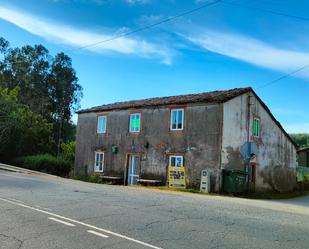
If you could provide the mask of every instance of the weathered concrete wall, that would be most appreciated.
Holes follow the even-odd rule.
[[[250,116],[249,135],[250,141],[255,141],[258,146],[258,153],[254,161],[256,164],[256,172],[255,191],[261,191],[266,190],[287,191],[292,190],[295,186],[296,182],[295,178],[296,168],[296,148],[274,121],[269,114],[257,99],[251,93],[250,104]],[[244,94],[225,103],[223,109],[223,127],[222,150],[222,168],[240,169],[245,170],[245,164],[239,151],[241,146],[247,141],[247,98],[248,94]],[[260,117],[260,139],[253,138],[253,121],[254,117]]]
[[[166,180],[168,161],[170,154],[180,154],[184,156],[184,162],[186,169],[188,185],[193,186],[199,186],[201,169],[209,169],[213,172],[212,176],[213,180],[213,189],[218,191],[220,181],[216,181],[217,177],[220,158],[222,118],[222,105],[216,104],[214,105],[191,105],[185,106],[185,114],[184,131],[170,131],[170,108],[164,107],[151,109],[137,110],[142,112],[141,125],[141,129],[140,133],[136,134],[129,133],[129,115],[132,110],[124,110],[112,111],[107,114],[107,132],[104,134],[96,134],[97,113],[90,113],[80,114],[78,118],[75,169],[75,174],[84,174],[86,165],[88,174],[93,173],[94,157],[95,150],[102,149],[105,153],[105,158],[104,175],[113,175],[124,176],[126,169],[126,160],[128,153],[136,153],[141,155],[141,178]],[[111,151],[112,146],[118,146],[118,153],[114,155]]]

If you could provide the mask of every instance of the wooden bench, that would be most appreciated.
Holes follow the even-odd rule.
[[[161,184],[162,182],[161,180],[145,179],[139,179],[137,180],[140,184],[144,185],[148,185],[146,186],[151,185],[152,185],[156,186]]]
[[[111,176],[101,175],[100,178],[109,182],[112,184],[120,184],[120,181],[122,184],[123,178],[124,177],[115,176]]]

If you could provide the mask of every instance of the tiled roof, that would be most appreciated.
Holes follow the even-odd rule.
[[[201,102],[206,103],[222,103],[234,98],[245,93],[252,91],[251,86],[246,88],[237,88],[229,90],[216,91],[194,94],[181,95],[175,96],[163,97],[151,98],[139,100],[135,100],[123,102],[118,102],[110,104],[103,105],[81,110],[76,113],[80,113],[97,112],[105,111],[109,111],[113,110],[137,108],[152,107],[176,104],[180,104],[197,103]]]

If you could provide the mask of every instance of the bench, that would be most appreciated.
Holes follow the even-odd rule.
[[[156,186],[161,184],[162,182],[161,180],[145,179],[139,179],[137,180],[140,184],[144,185],[148,185],[146,186],[151,185],[152,185]]]
[[[115,176],[109,176],[104,175],[100,176],[100,178],[109,182],[112,184],[118,184],[123,181],[123,177]]]

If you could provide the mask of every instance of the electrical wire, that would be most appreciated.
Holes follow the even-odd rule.
[[[301,67],[297,69],[296,70],[289,73],[281,76],[278,78],[266,83],[266,84],[263,85],[257,88],[257,90],[263,88],[264,88],[275,83],[291,76],[298,73],[299,72],[305,69],[309,68],[309,64],[306,65]]]
[[[69,52],[83,49],[96,46],[100,44],[110,42],[117,39],[124,37],[143,31],[150,29],[151,29],[164,23],[170,22],[178,18],[194,13],[203,9],[217,4],[223,1],[221,0],[217,0],[204,4],[200,6],[180,13],[171,17],[165,19],[137,29],[113,36],[107,39],[93,43],[79,47],[67,50],[67,52]],[[14,64],[23,63],[26,61],[14,61],[6,64]]]
[[[250,9],[262,12],[270,13],[271,14],[283,16],[300,20],[309,22],[309,18],[297,16],[295,15],[288,14],[281,12],[270,10],[258,7],[250,6],[238,3],[231,2],[223,0],[221,2],[221,3],[229,5],[243,8]]]
[[[201,10],[205,8],[219,3],[223,1],[221,0],[217,0],[212,2],[211,2],[192,9],[178,14],[174,16],[170,17],[160,21],[143,27],[127,32],[117,35],[107,39],[90,44],[73,49],[71,50],[74,51],[79,49],[83,49],[91,47],[96,46],[103,43],[112,41],[116,39],[118,39],[122,37],[128,36],[132,34],[137,33],[142,31],[147,30],[160,25],[164,23],[166,23],[178,18],[188,15]]]

